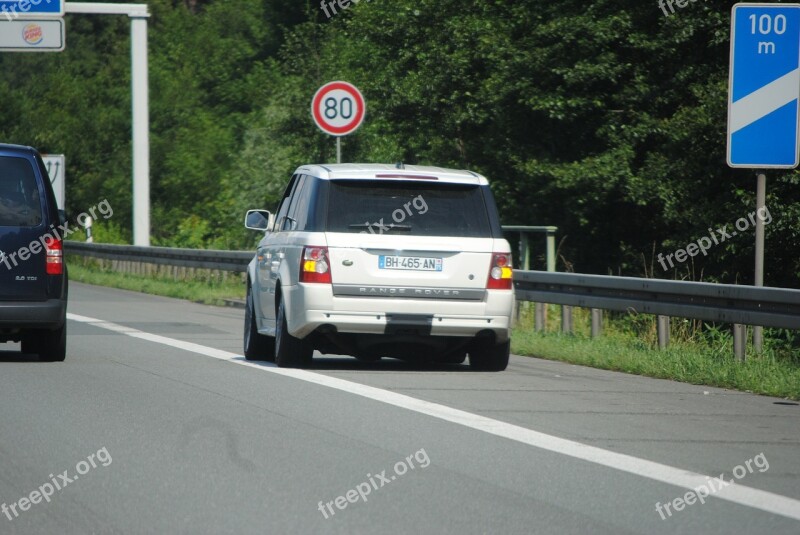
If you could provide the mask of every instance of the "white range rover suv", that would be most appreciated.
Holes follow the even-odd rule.
[[[310,365],[314,349],[322,353],[351,355],[363,360],[376,360],[385,357],[417,361],[463,363],[468,355],[473,370],[503,371],[509,362],[511,314],[514,300],[510,245],[502,236],[497,209],[486,178],[473,172],[432,167],[370,164],[302,165],[293,175],[275,214],[262,210],[247,211],[245,227],[265,232],[248,267],[244,341],[245,357],[251,360],[274,360],[280,367],[304,367]]]

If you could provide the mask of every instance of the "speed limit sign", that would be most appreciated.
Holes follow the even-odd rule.
[[[362,123],[364,119],[366,108],[363,96],[357,88],[349,83],[341,81],[327,83],[317,91],[312,100],[312,115],[316,124],[323,132],[335,136],[345,136],[355,131]]]

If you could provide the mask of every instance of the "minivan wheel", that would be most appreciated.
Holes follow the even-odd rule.
[[[275,354],[275,362],[279,367],[294,368],[302,368],[311,365],[313,354],[313,347],[305,340],[299,339],[291,335],[288,331],[284,301],[281,296],[276,321]]]
[[[66,320],[61,328],[51,331],[45,331],[41,332],[40,338],[37,349],[39,360],[49,362],[59,362],[65,360],[66,352]]]
[[[270,361],[274,360],[274,352],[275,346],[273,337],[262,335],[258,331],[256,320],[254,303],[251,286],[248,284],[247,288],[244,324],[244,334],[243,339],[244,355],[247,360],[256,361],[263,360]]]
[[[484,341],[476,341],[473,345],[469,352],[469,362],[471,369],[479,371],[502,371],[506,369],[509,362],[510,350],[510,340],[500,344],[489,343]]]

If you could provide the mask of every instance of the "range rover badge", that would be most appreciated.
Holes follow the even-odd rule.
[[[353,261],[348,259],[346,260],[345,260],[341,263],[345,266],[349,266],[348,267],[353,265]]]

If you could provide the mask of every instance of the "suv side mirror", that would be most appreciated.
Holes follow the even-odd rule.
[[[266,231],[272,228],[273,216],[268,210],[249,210],[245,217],[244,226],[248,229],[262,231]]]

